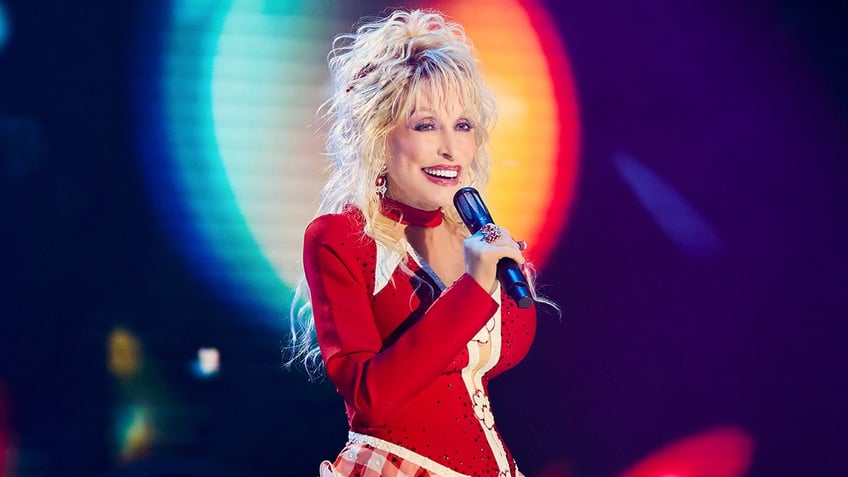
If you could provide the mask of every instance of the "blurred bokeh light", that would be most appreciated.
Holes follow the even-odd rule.
[[[4,3],[0,1],[0,53],[11,35],[11,23],[8,16]]]
[[[238,1],[218,3],[178,4],[160,17],[163,23],[145,25],[141,64],[157,66],[143,70],[138,86],[139,144],[145,152],[148,187],[165,225],[198,272],[221,293],[267,323],[276,327],[289,305],[289,290],[299,277],[303,230],[316,211],[324,167],[323,140],[316,126],[318,108],[328,94],[328,78],[324,59],[334,35],[348,30],[360,15],[330,2],[285,2],[272,4]],[[479,50],[487,77],[500,100],[501,109],[491,148],[493,158],[491,208],[496,219],[532,245],[527,254],[543,265],[567,219],[577,173],[578,127],[576,96],[564,50],[547,12],[532,2],[501,1],[486,3],[487,16],[480,16],[482,3],[471,1],[419,5],[440,8],[463,24]],[[499,33],[506,28],[513,33],[507,38]],[[522,191],[518,201],[512,191]]]

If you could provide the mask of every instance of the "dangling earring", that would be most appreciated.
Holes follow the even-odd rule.
[[[379,199],[383,199],[387,191],[387,173],[383,172],[376,177],[375,183],[376,193]]]

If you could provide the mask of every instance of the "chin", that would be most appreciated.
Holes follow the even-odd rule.
[[[402,198],[396,199],[409,205],[424,210],[434,210],[439,208],[446,209],[453,207],[453,198],[455,194],[462,186],[452,186],[450,187],[440,186],[436,188],[428,187],[423,190],[415,191],[418,193],[409,194]]]
[[[455,188],[450,191],[446,193],[439,196],[437,201],[433,202],[438,205],[435,206],[443,209],[447,209],[453,207],[453,198],[456,192],[460,188]]]

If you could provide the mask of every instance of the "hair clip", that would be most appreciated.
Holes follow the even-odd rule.
[[[376,69],[375,65],[369,63],[358,72],[344,92],[348,93],[352,90],[356,81],[363,78]]]

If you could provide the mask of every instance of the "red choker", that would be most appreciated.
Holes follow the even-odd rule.
[[[405,225],[409,225],[427,227],[435,227],[441,224],[443,219],[443,213],[441,208],[431,211],[427,211],[415,208],[384,196],[381,200],[381,212],[384,216],[401,223]]]

